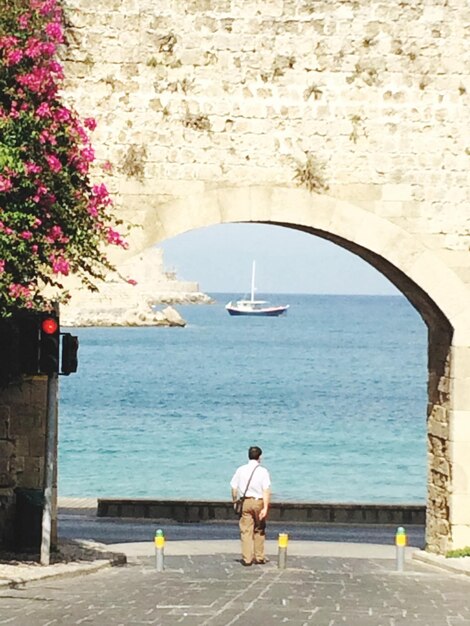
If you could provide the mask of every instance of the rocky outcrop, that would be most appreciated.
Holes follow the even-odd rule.
[[[104,282],[100,284],[98,292],[90,292],[76,284],[69,287],[72,297],[68,304],[61,306],[61,325],[70,327],[91,326],[185,326],[186,322],[171,305],[161,309],[161,305],[188,304],[212,304],[214,300],[199,290],[198,283],[178,280],[175,271],[166,271],[164,267],[162,249],[152,248],[120,264],[118,271],[109,274]]]
[[[215,302],[213,298],[201,292],[190,293],[172,292],[167,292],[148,299],[153,305],[164,304],[180,304],[184,305],[193,304],[212,304]]]
[[[65,314],[61,314],[61,325],[67,327],[91,327],[144,326],[183,327],[186,325],[186,321],[182,318],[178,311],[171,306],[166,307],[161,310],[157,310],[148,304],[129,308],[88,308],[74,309],[68,308]]]

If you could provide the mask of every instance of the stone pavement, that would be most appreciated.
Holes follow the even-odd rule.
[[[130,551],[128,566],[104,569],[88,576],[31,582],[25,586],[0,589],[0,624],[49,626],[83,624],[101,626],[173,625],[180,624],[191,626],[240,626],[289,624],[293,626],[461,626],[470,626],[470,578],[441,570],[413,561],[407,565],[404,573],[395,572],[393,559],[378,556],[374,558],[351,556],[346,552],[341,556],[289,556],[286,570],[279,570],[275,559],[263,566],[241,567],[236,554],[206,549],[195,555],[187,554],[189,546],[172,551],[168,545],[164,572],[156,572],[153,556],[138,556],[143,549],[134,547]]]
[[[85,624],[130,626],[148,624],[167,626],[178,624],[193,626],[238,626],[290,624],[297,626],[449,626],[470,626],[470,558],[448,559],[428,554],[410,547],[406,549],[405,572],[396,572],[394,545],[321,541],[289,541],[286,570],[277,568],[277,541],[267,541],[267,553],[271,560],[267,565],[244,568],[239,563],[239,542],[235,540],[205,540],[168,540],[165,547],[165,571],[156,572],[153,541],[106,545],[87,540],[76,540],[80,550],[71,556],[83,555],[92,560],[54,564],[47,567],[24,563],[0,563],[0,624],[29,626],[33,623],[39,626]],[[109,567],[124,561],[128,563],[123,567]]]

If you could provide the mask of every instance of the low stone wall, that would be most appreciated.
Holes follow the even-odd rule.
[[[271,504],[269,517],[270,521],[300,522],[307,523],[359,524],[425,525],[426,507],[422,505],[380,504],[356,504],[275,502]],[[98,499],[97,517],[106,517],[166,519],[182,522],[216,521],[233,520],[235,516],[231,502],[221,501],[150,500],[146,499]]]

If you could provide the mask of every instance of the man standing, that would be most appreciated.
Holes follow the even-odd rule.
[[[230,483],[233,502],[244,497],[242,512],[239,523],[241,539],[242,565],[247,566],[266,563],[265,552],[265,531],[271,492],[270,490],[271,482],[268,470],[260,465],[262,450],[257,446],[251,446],[248,451],[249,462],[245,465],[240,466],[236,471]]]

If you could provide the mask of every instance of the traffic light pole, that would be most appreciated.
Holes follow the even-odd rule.
[[[50,561],[51,534],[52,522],[52,513],[53,489],[56,449],[57,421],[58,387],[58,376],[56,372],[48,376],[47,399],[46,447],[45,454],[46,459],[44,481],[44,500],[42,522],[42,534],[40,560],[41,565],[49,565]]]

